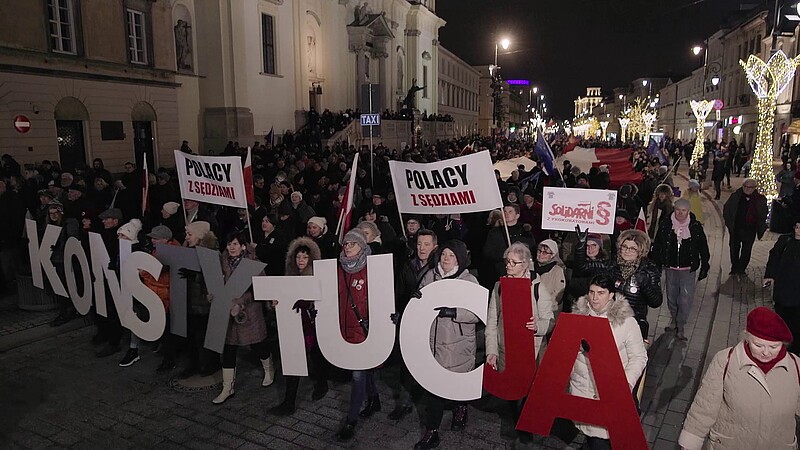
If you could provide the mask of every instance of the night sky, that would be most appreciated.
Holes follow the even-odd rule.
[[[689,49],[718,30],[721,24],[732,18],[732,10],[738,9],[738,0],[438,0],[435,13],[447,21],[447,25],[440,29],[440,40],[443,46],[470,64],[476,65],[491,64],[494,57],[494,43],[507,36],[513,43],[505,55],[500,48],[499,64],[505,79],[520,78],[530,79],[547,96],[548,111],[562,118],[571,118],[573,114],[573,100],[589,86],[601,86],[605,92],[619,86],[624,86],[639,77],[677,76],[681,78],[703,63]]]

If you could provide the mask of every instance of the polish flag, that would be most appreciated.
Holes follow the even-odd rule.
[[[644,212],[644,208],[640,208],[640,212],[635,224],[635,229],[641,231],[645,233],[647,233],[646,217]]]
[[[255,208],[254,194],[253,175],[251,157],[251,148],[249,145],[247,148],[247,156],[244,164],[243,171],[243,181],[245,189],[246,197],[247,204]]]
[[[573,167],[579,167],[584,173],[588,173],[592,167],[598,167],[602,165],[608,165],[611,181],[610,188],[617,189],[623,185],[629,183],[638,185],[642,180],[642,173],[635,171],[631,160],[631,156],[633,152],[633,148],[586,148],[578,146],[571,148],[568,144],[564,150],[563,154],[557,159],[556,166],[561,168],[564,160],[569,160]]]
[[[349,229],[351,223],[353,211],[354,193],[357,176],[359,153],[355,153],[353,164],[350,172],[350,176],[347,189],[342,200],[342,208],[339,217],[339,223],[337,226],[337,233],[339,237],[339,242],[341,245],[345,235]]]

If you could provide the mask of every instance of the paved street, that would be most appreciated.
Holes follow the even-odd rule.
[[[161,357],[145,346],[141,361],[128,369],[116,366],[123,353],[104,359],[94,358],[94,348],[89,342],[94,328],[86,327],[0,353],[0,447],[9,448],[332,448],[339,446],[333,438],[348,403],[349,385],[336,382],[324,400],[310,401],[311,383],[301,382],[299,409],[293,417],[279,418],[266,414],[266,410],[280,401],[284,384],[281,376],[272,388],[260,387],[261,371],[254,356],[241,354],[236,385],[237,395],[219,407],[210,403],[219,388],[189,394],[172,388],[171,376],[154,373]],[[760,288],[767,255],[776,237],[770,233],[755,246],[747,277],[741,280],[728,277],[727,238],[718,212],[723,204],[706,198],[705,204],[712,265],[709,277],[698,286],[686,342],[677,341],[663,331],[670,318],[666,303],[658,310],[651,310],[651,347],[642,410],[644,430],[652,449],[674,449],[686,411],[706,366],[715,352],[738,341],[747,312],[755,306],[770,305],[770,292]],[[360,422],[352,448],[411,448],[421,435],[417,411],[397,424],[385,416],[393,407],[390,370],[386,370],[380,383],[383,412]],[[469,425],[463,433],[443,431],[441,448],[512,448],[511,426],[492,411],[494,402],[482,401],[470,410]],[[562,448],[557,442],[547,439],[538,441],[538,448]],[[449,430],[450,413],[446,411],[443,429]],[[686,180],[679,176],[675,181],[685,190]],[[734,190],[740,186],[743,178],[732,179]],[[723,200],[732,192],[726,189]]]

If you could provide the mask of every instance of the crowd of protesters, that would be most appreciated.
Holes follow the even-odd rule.
[[[609,319],[632,392],[637,391],[647,359],[648,309],[661,306],[664,291],[673,321],[666,330],[682,341],[696,282],[709,274],[709,255],[699,197],[700,182],[693,182],[683,196],[672,182],[670,166],[641,147],[634,150],[630,162],[642,175],[642,182],[619,187],[614,233],[607,237],[578,229],[572,234],[541,229],[543,186],[608,189],[612,178],[608,167],[575,167],[566,160],[555,174],[520,166],[507,180],[495,173],[504,208],[484,213],[419,216],[399,214],[393,197],[388,161],[435,162],[486,148],[495,162],[525,155],[537,162],[532,142],[499,139],[495,145],[488,139],[475,136],[413,148],[391,149],[377,144],[372,168],[368,149],[363,149],[357,173],[349,173],[357,148],[343,144],[322,148],[319,144],[297,141],[290,134],[278,145],[256,143],[252,150],[255,206],[246,211],[181,199],[174,170],[163,168],[150,172],[148,198],[143,202],[144,171],[127,162],[124,174],[113,176],[98,158],[91,166],[63,170],[51,161],[22,167],[6,154],[0,161],[0,214],[9,219],[0,222],[0,251],[5,289],[10,289],[23,249],[23,217],[36,220],[40,239],[48,223],[63,227],[51,260],[62,278],[64,274],[64,245],[71,236],[87,245],[89,231],[101,234],[114,271],[119,271],[118,239],[131,240],[134,249],[153,253],[157,243],[218,250],[226,281],[244,258],[264,262],[266,275],[311,276],[315,259],[338,259],[340,320],[345,341],[356,344],[366,340],[369,319],[366,256],[391,253],[394,263],[397,324],[407,303],[419,300],[421,288],[440,279],[459,279],[483,285],[492,293],[485,346],[476,330],[484,327],[474,313],[458,308],[441,308],[431,332],[431,345],[438,363],[454,372],[470,372],[480,361],[501,369],[505,356],[497,281],[503,276],[531,279],[534,316],[528,326],[540,357],[561,310]],[[249,344],[262,363],[265,387],[274,382],[274,312],[268,302],[253,302],[252,291],[231,301],[231,318],[222,355],[203,349],[206,321],[213,298],[207,291],[201,273],[183,269],[180,275],[187,279],[188,338],[184,340],[166,333],[160,342],[161,360],[158,372],[172,372],[183,353],[187,362],[178,377],[207,376],[222,370],[222,391],[212,402],[222,405],[235,393],[237,347]],[[380,370],[398,370],[404,388],[388,418],[400,421],[417,406],[421,407],[425,432],[415,448],[432,448],[439,445],[442,416],[449,402],[417,387],[399,359],[392,358],[383,368],[352,372],[350,406],[336,438],[346,442],[354,437],[359,422],[382,410],[376,385]],[[312,301],[299,301],[292,306],[301,315],[314,382],[313,401],[324,397],[335,371],[321,355],[314,330],[316,311]],[[111,301],[107,317],[96,315],[98,358],[122,352],[123,329]],[[577,428],[564,427],[553,432],[569,443],[580,428],[589,438],[589,448],[608,448],[608,433],[600,427],[577,424]],[[585,356],[576,365],[570,385],[575,396],[596,396]],[[269,411],[274,414],[294,414],[300,377],[287,377],[283,401]],[[353,229],[339,231],[345,191],[349,177],[355,177]],[[169,313],[169,274],[167,269],[157,278],[144,274],[144,282],[156,292]],[[461,431],[467,426],[468,403],[454,403],[450,428]],[[127,367],[140,360],[140,341],[133,334],[119,366]],[[68,299],[60,298],[61,310],[54,327],[78,316]],[[345,123],[324,112],[313,126],[335,129]],[[247,149],[232,141],[221,153],[245,158]],[[669,139],[662,153],[674,158],[685,145]],[[551,144],[556,156],[571,142],[559,135]],[[733,212],[732,221],[751,224],[750,212]],[[640,209],[646,211],[647,221],[644,232],[635,227]],[[518,417],[520,405],[511,405],[511,415]],[[520,432],[519,440],[530,441],[530,436]],[[667,283],[662,291],[662,271]]]

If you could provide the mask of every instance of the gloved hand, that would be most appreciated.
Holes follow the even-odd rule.
[[[588,353],[590,349],[590,347],[588,343],[585,339],[582,339],[581,342],[581,348],[584,353]]]
[[[436,307],[438,308],[434,308],[434,310],[439,311],[438,317],[441,318],[449,318],[453,319],[456,318],[457,311],[456,308],[444,307]]]
[[[312,309],[313,307],[313,303],[309,301],[303,300],[297,300],[292,307],[292,309],[299,313],[301,309],[308,310]]]
[[[581,231],[580,225],[576,225],[575,229],[578,236],[578,238],[581,243],[585,243],[587,241],[589,232],[588,226],[585,231]]]
[[[398,325],[401,319],[402,315],[402,313],[396,312],[390,314],[390,318],[393,324]]]
[[[698,281],[700,281],[706,278],[707,278],[709,269],[708,267],[704,267],[700,269],[698,277]]]
[[[418,299],[422,298],[422,294],[420,290],[418,289],[411,294],[411,298]]]

